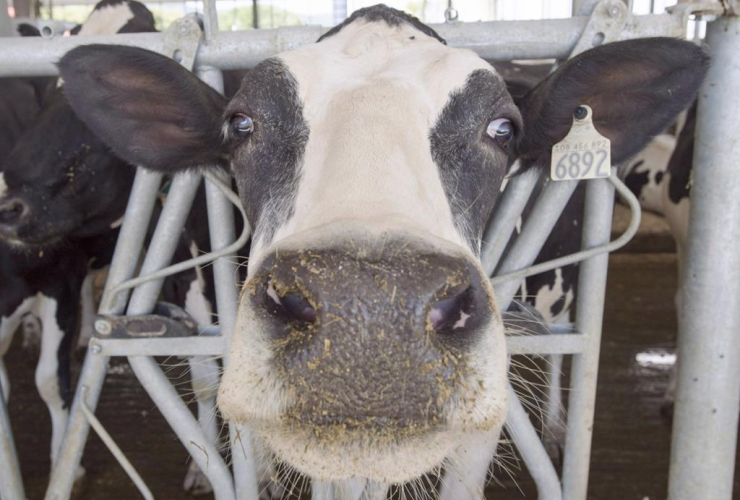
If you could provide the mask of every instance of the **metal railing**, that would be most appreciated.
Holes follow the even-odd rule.
[[[731,168],[740,158],[738,141],[726,135],[735,129],[740,110],[732,97],[740,92],[738,19],[727,17],[709,27],[710,47],[717,61],[701,96],[696,152],[697,168],[693,203],[703,208],[692,214],[689,270],[693,279],[688,298],[694,303],[681,331],[681,364],[671,476],[671,500],[730,499],[740,393],[740,343],[728,339],[740,326],[740,275],[740,253],[729,249],[740,237],[739,175]],[[248,428],[231,428],[232,472],[200,431],[195,419],[152,358],[157,355],[226,356],[236,313],[237,291],[235,281],[233,199],[222,179],[206,178],[206,185],[211,245],[216,254],[202,260],[213,259],[221,335],[168,339],[92,339],[81,373],[65,437],[46,495],[47,500],[68,499],[101,390],[109,357],[126,355],[138,378],[214,488],[216,499],[257,499],[257,477]],[[507,339],[510,354],[573,354],[573,361],[562,484],[523,409],[515,398],[507,425],[537,485],[540,499],[586,500],[608,252],[617,246],[609,241],[615,187],[635,206],[636,202],[613,175],[609,180],[587,180],[586,203],[575,333]],[[250,67],[266,57],[313,42],[326,30],[314,26],[242,32],[218,32],[214,1],[206,0],[205,35],[194,43],[193,26],[180,30],[177,25],[166,33],[42,39],[0,38],[0,76],[31,76],[56,74],[55,62],[72,47],[95,42],[134,45],[172,56],[175,50],[184,51],[202,80],[222,92],[221,70]],[[691,13],[723,14],[722,2],[681,3],[670,14],[632,16],[618,0],[605,0],[596,4],[592,15],[560,20],[460,23],[432,26],[453,46],[470,48],[487,60],[566,58],[591,46],[595,33],[603,36],[605,42],[649,36],[684,37],[687,19]],[[530,266],[576,186],[575,182],[551,183],[543,192],[515,243],[518,251],[504,254],[515,225],[538,179],[533,175],[521,175],[510,181],[490,227],[482,259],[487,269],[499,268],[494,287],[502,310],[511,302],[522,276],[533,271]],[[128,302],[128,315],[152,311],[163,273],[133,282],[136,264],[130,256],[139,254],[161,181],[160,175],[139,168],[110,272],[101,313],[123,315]],[[5,408],[0,405],[0,464],[0,485],[4,500],[24,499]],[[178,177],[156,229],[166,235],[180,230],[200,180],[196,177]],[[153,256],[142,272],[158,272],[169,264],[167,239],[155,237],[148,251]],[[323,483],[314,491],[314,499],[339,498],[339,488]],[[366,485],[362,498],[382,498],[383,485]],[[723,301],[714,302],[713,283],[721,283]],[[631,230],[639,220],[639,209],[634,211]],[[723,96],[708,87],[724,89]]]

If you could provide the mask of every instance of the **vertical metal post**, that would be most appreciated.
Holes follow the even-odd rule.
[[[0,488],[3,500],[26,500],[19,463],[14,441],[3,390],[2,385],[0,385]]]
[[[695,143],[694,165],[685,284],[679,328],[677,395],[675,403],[669,484],[669,500],[730,500],[732,496],[740,398],[740,306],[740,253],[737,248],[740,237],[740,171],[740,143],[737,138],[737,126],[740,113],[740,59],[740,17],[725,17],[710,23],[707,28],[707,44],[711,50],[712,64],[700,92]]]
[[[586,500],[592,439],[600,344],[603,318],[604,302],[609,254],[604,253],[590,258],[580,263],[576,317],[576,330],[585,334],[585,348],[583,353],[574,355],[572,363],[567,425],[567,431],[563,472],[563,497],[569,500]],[[607,244],[610,239],[614,202],[614,187],[607,179],[587,180],[582,241],[582,248],[586,249]],[[616,175],[616,169],[612,169],[612,175]]]
[[[16,18],[31,17],[31,0],[14,0],[13,5],[15,13]]]
[[[80,463],[90,426],[80,406],[82,394],[86,394],[86,403],[89,408],[94,409],[97,405],[104,381],[108,359],[107,357],[89,350],[86,356],[73,402],[66,432],[60,448],[56,466],[53,469],[44,500],[66,500],[70,498],[76,471]]]
[[[112,260],[108,277],[100,308],[100,314],[122,314],[125,308],[129,291],[122,291],[114,297],[110,297],[110,289],[133,276],[138,264],[138,258],[141,253],[153,210],[161,184],[162,174],[153,172],[139,168],[136,174],[123,222]]]
[[[509,180],[483,236],[483,247],[481,253],[481,262],[487,275],[491,276],[495,270],[516,226],[517,222],[521,220],[522,213],[528,202],[539,178],[539,172],[536,168],[531,170]]]
[[[226,339],[225,344],[228,348],[235,324],[238,302],[236,255],[230,255],[216,260],[213,265],[214,280],[221,335]],[[232,463],[234,471],[234,482],[237,498],[248,497],[257,498],[259,489],[256,464],[252,447],[252,441],[249,430],[242,426],[230,424],[230,441],[232,445]],[[206,197],[211,247],[213,251],[226,247],[235,241],[234,208],[215,184],[206,180]],[[223,94],[223,77],[221,71],[204,67],[199,69],[198,76],[206,83]],[[224,352],[223,360],[224,366],[228,363],[228,352]],[[222,179],[227,185],[231,182],[227,174]]]
[[[333,0],[333,24],[337,25],[344,21],[347,17],[347,0]]]
[[[191,207],[202,177],[199,173],[180,173],[173,178],[171,188],[150,243],[148,251],[139,274],[143,275],[157,271],[167,266],[171,261],[181,239],[182,230],[190,212]],[[164,279],[148,281],[137,287],[132,294],[127,311],[127,315],[138,315],[150,313],[160,293]],[[148,219],[142,219],[137,222],[141,225],[146,223]]]
[[[7,0],[0,0],[0,37],[10,36],[12,35],[13,27],[8,12],[8,5]]]
[[[501,264],[499,273],[503,274],[525,268],[533,263],[572,195],[578,185],[578,181],[561,181],[557,182],[549,182],[537,200],[522,230]],[[521,279],[510,279],[494,287],[497,302],[500,309],[505,312],[521,284]]]

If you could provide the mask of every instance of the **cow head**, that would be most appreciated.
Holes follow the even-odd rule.
[[[632,41],[600,47],[565,64],[516,105],[498,74],[472,51],[448,48],[435,32],[410,16],[381,5],[359,11],[315,44],[265,60],[249,73],[235,97],[228,101],[172,61],[154,53],[122,46],[90,46],[74,49],[59,62],[68,99],[81,118],[124,159],[165,172],[218,165],[231,169],[254,233],[247,281],[242,290],[230,358],[219,393],[219,407],[228,420],[249,424],[279,457],[312,476],[327,479],[365,477],[387,482],[405,481],[438,465],[466,433],[489,432],[501,426],[506,416],[506,353],[502,323],[490,285],[478,261],[482,231],[496,201],[503,178],[516,156],[527,166],[547,164],[551,147],[568,132],[576,105],[591,105],[599,128],[612,140],[615,163],[637,151],[694,97],[706,59],[695,46],[670,39]]]
[[[41,112],[30,124],[0,167],[0,238],[17,247],[46,247],[72,237],[85,237],[109,231],[122,217],[135,169],[126,168],[126,163],[114,156],[109,147],[94,134],[80,121],[64,98],[61,80],[55,88],[52,84],[43,95]],[[153,15],[144,5],[133,0],[104,0],[98,3],[86,22],[82,26],[78,36],[101,34],[155,31]]]

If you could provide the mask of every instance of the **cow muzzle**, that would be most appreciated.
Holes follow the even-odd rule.
[[[271,252],[244,288],[240,308],[240,324],[232,348],[232,363],[248,351],[264,354],[244,361],[258,366],[250,370],[227,370],[219,398],[220,407],[228,419],[250,422],[278,455],[306,472],[335,478],[354,475],[357,462],[347,470],[342,465],[328,466],[326,456],[351,457],[355,451],[370,463],[362,466],[364,474],[376,467],[383,480],[403,480],[403,466],[390,473],[383,459],[391,450],[427,448],[418,464],[409,457],[412,474],[421,474],[449,450],[454,417],[467,405],[472,394],[486,386],[471,360],[499,322],[490,287],[473,259],[462,253],[442,251],[436,246],[404,237],[387,237],[371,243],[355,240],[312,249],[288,248]],[[258,400],[257,393],[277,401],[274,405]],[[305,459],[320,449],[324,460]],[[254,404],[239,400],[241,394],[256,398]],[[244,383],[255,390],[244,392],[236,387]]]

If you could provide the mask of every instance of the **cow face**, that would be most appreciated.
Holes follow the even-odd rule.
[[[229,363],[219,393],[219,405],[227,420],[249,424],[277,456],[316,478],[363,477],[386,482],[406,481],[441,463],[464,435],[499,429],[506,415],[506,357],[502,325],[492,291],[477,259],[482,230],[495,202],[504,174],[516,156],[526,168],[548,164],[550,147],[567,134],[575,106],[586,103],[594,109],[597,125],[612,140],[615,162],[631,155],[691,100],[701,80],[705,57],[692,45],[664,38],[604,46],[565,64],[516,106],[497,73],[471,52],[447,47],[435,32],[409,16],[381,5],[359,11],[315,44],[262,62],[247,76],[235,98],[226,101],[172,61],[152,53],[128,47],[87,46],[73,50],[59,64],[73,109],[124,159],[162,171],[217,164],[232,170],[254,234],[247,281],[242,290]]]
[[[20,139],[2,167],[2,183],[6,186],[0,198],[0,237],[16,247],[48,247],[71,237],[83,237],[103,233],[115,225],[122,215],[135,171],[112,154],[109,148],[76,117],[58,89],[48,93],[42,112]]]
[[[124,168],[125,162],[115,157],[107,146],[78,119],[62,95],[62,80],[55,89],[50,89],[44,95],[41,113],[24,133],[0,168],[0,238],[16,247],[26,248],[49,247],[70,238],[87,237],[104,233],[120,222],[134,174],[133,169]],[[97,4],[79,31],[78,36],[155,31],[153,14],[142,4],[134,0],[103,0]]]

